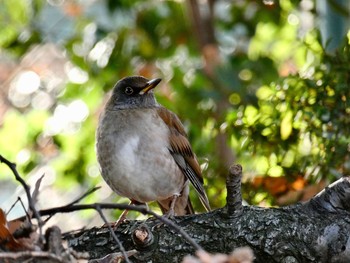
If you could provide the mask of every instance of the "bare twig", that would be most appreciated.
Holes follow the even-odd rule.
[[[49,219],[46,219],[45,222],[46,222],[54,215],[61,212],[60,210],[65,211],[61,213],[71,212],[69,210],[69,208],[67,212],[67,208],[68,208],[79,202],[86,197],[100,188],[101,187],[94,187],[90,189],[82,195],[73,201],[63,206],[53,208],[49,209],[40,210],[39,212],[41,216],[49,216]],[[25,218],[25,216],[17,218],[17,219],[23,221]]]
[[[26,209],[25,210],[25,205],[24,205],[22,200],[21,197],[17,197],[17,200],[14,202],[6,213],[6,215],[9,215],[12,210],[16,205],[19,202],[20,203],[22,207],[25,212],[27,218],[30,219],[30,217]],[[23,216],[23,220],[20,221],[22,221],[26,218],[24,217]]]
[[[120,250],[120,251],[124,257],[124,258],[127,263],[131,263],[129,259],[125,249],[119,239],[114,232],[111,226],[108,222],[103,213],[100,206],[98,205],[97,204],[95,208],[104,222],[108,227],[109,230],[112,236],[118,245]]]
[[[238,216],[242,211],[242,203],[241,186],[242,170],[242,166],[238,164],[236,165],[232,165],[229,170],[229,174],[226,181],[227,195],[226,200],[227,204],[226,204],[229,216]]]
[[[5,163],[11,170],[15,176],[16,180],[20,182],[24,189],[27,196],[29,208],[32,213],[33,213],[34,217],[38,220],[39,230],[40,237],[39,238],[40,241],[43,241],[43,237],[42,230],[43,222],[41,218],[40,214],[36,208],[35,209],[35,204],[32,198],[30,191],[30,187],[21,177],[18,172],[16,168],[16,164],[9,161],[7,159],[0,155],[0,162]]]
[[[66,205],[68,206],[71,205],[73,205],[80,202],[83,199],[97,190],[101,188],[102,187],[97,186],[99,187],[94,187],[85,192],[85,193],[70,203]]]

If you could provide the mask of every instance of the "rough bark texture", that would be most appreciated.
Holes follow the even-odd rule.
[[[350,262],[350,177],[344,177],[324,190],[308,202],[282,208],[262,208],[250,206],[239,207],[234,203],[235,211],[228,206],[205,214],[194,215],[175,218],[174,222],[180,226],[200,245],[207,251],[215,253],[229,253],[238,247],[247,246],[253,249],[256,257],[255,262]],[[136,249],[139,253],[129,259],[133,262],[180,262],[185,255],[194,253],[194,249],[174,230],[154,219],[149,219],[145,221],[131,221],[123,223],[115,232],[126,250]],[[110,253],[119,251],[107,228],[94,228],[65,236],[70,247],[78,251],[90,253],[91,258],[100,258]],[[137,242],[135,235],[139,230],[148,232],[147,242]],[[228,195],[237,195],[237,188],[234,188],[235,193],[228,191]],[[236,197],[231,200],[238,200]],[[236,173],[241,171],[236,169]]]

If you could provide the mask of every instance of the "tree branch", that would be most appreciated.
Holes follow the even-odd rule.
[[[68,233],[64,236],[70,247],[79,252],[89,253],[91,259],[100,258],[96,262],[125,259],[132,254],[130,261],[135,262],[179,262],[185,255],[203,252],[222,253],[228,254],[239,247],[251,247],[256,257],[255,262],[350,262],[350,256],[350,192],[350,177],[344,177],[331,185],[307,202],[281,208],[263,208],[251,206],[242,206],[241,189],[242,167],[238,165],[232,165],[227,180],[227,203],[225,207],[205,214],[191,215],[176,217],[172,220],[154,213],[145,206],[118,204],[98,203],[86,205],[75,204],[95,189],[89,190],[86,194],[65,206],[39,211],[32,216],[52,216],[57,213],[63,213],[89,209],[97,210],[101,214],[102,219],[106,222],[101,209],[127,209],[154,216],[144,221],[138,221],[134,220],[122,223],[114,232],[111,228],[95,228]],[[15,262],[31,256],[35,258],[44,257],[59,261],[63,259],[57,256],[63,248],[55,241],[60,240],[60,231],[47,231],[47,249],[50,253],[36,254],[32,252],[16,256]],[[5,254],[4,258],[12,258],[15,254]],[[62,261],[70,262],[70,257]],[[123,253],[117,252],[124,249]]]
[[[255,262],[350,262],[350,239],[348,234],[350,230],[350,210],[349,206],[350,194],[350,177],[345,177],[331,185],[308,202],[281,208],[264,208],[240,205],[240,191],[238,187],[241,174],[241,167],[237,165],[231,167],[228,182],[228,195],[226,207],[204,214],[192,215],[174,218],[173,223],[179,226],[183,232],[189,233],[193,240],[208,252],[228,254],[237,248],[247,246],[253,249],[256,258]],[[182,236],[175,230],[166,225],[160,225],[153,217],[145,221],[131,221],[121,224],[115,232],[127,251],[134,249],[140,251],[130,259],[134,262],[145,262],[151,260],[155,262],[179,262],[186,254],[194,254],[197,248],[184,241]],[[89,251],[91,259],[108,254],[117,252],[117,247],[110,245],[110,236],[108,231],[100,228],[93,228],[64,236],[70,246],[78,251]],[[152,243],[147,246],[139,246],[135,240],[135,233],[141,229],[140,235],[152,235]]]
[[[327,187],[318,194],[308,202],[304,205],[309,205],[315,210],[332,213],[340,213],[344,211],[350,212],[350,177],[344,177]]]

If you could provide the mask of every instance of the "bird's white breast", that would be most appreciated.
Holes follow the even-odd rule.
[[[120,161],[124,163],[126,167],[130,167],[134,168],[138,162],[137,158],[137,149],[139,145],[140,137],[136,135],[129,137],[128,139],[120,149],[121,150],[117,150],[116,154],[120,160]]]

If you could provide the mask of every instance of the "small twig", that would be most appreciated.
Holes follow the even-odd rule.
[[[226,181],[227,194],[226,201],[227,211],[229,216],[239,216],[242,211],[242,203],[241,186],[242,170],[242,166],[238,164],[236,165],[232,165],[229,170],[229,174]]]
[[[53,208],[49,209],[40,210],[39,213],[42,216],[50,216],[44,222],[46,223],[54,214],[62,212],[60,210],[65,211],[68,208],[79,202],[86,197],[100,188],[101,187],[94,187],[90,189],[82,195],[73,201],[63,206]],[[25,218],[25,216],[17,218],[18,220],[22,220],[22,222]],[[69,212],[68,210],[67,212]]]
[[[43,241],[43,237],[42,230],[43,222],[39,213],[35,207],[35,205],[30,192],[30,187],[21,177],[18,172],[16,168],[16,164],[9,161],[7,159],[0,155],[0,162],[5,163],[11,170],[15,176],[16,180],[20,182],[24,189],[27,196],[29,208],[30,210],[38,221],[39,231],[40,236],[39,240],[42,241]]]
[[[69,203],[66,205],[64,206],[71,206],[79,202],[83,199],[97,190],[101,188],[102,187],[94,187],[90,189],[82,195],[73,201]],[[51,219],[53,215],[51,215],[45,220],[45,224],[46,223]]]
[[[21,198],[22,197],[17,197],[17,200],[12,204],[10,208],[7,212],[6,215],[9,215],[12,210],[16,205],[19,202],[21,205],[25,213],[27,218],[28,218],[29,221],[30,219],[30,217],[26,209],[25,208],[25,207]],[[21,220],[22,221],[25,219]]]
[[[98,187],[94,187],[85,192],[85,193],[70,203],[65,206],[68,206],[73,205],[80,202],[80,201],[94,192],[101,188],[99,185]]]
[[[126,251],[123,246],[119,239],[114,232],[111,226],[108,222],[103,213],[100,206],[98,205],[97,204],[95,208],[104,222],[108,227],[109,230],[112,236],[118,245],[120,250],[120,251],[124,257],[124,258],[127,263],[131,263],[126,252]]]

